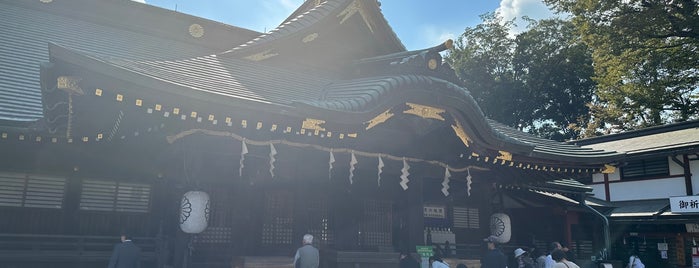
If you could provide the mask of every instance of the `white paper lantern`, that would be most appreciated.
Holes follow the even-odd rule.
[[[180,223],[181,230],[186,233],[194,234],[199,233],[205,230],[208,224],[210,209],[209,196],[207,193],[200,191],[189,191],[183,195],[181,206]]]
[[[506,243],[510,241],[511,237],[511,223],[510,218],[507,214],[501,213],[493,213],[490,218],[490,230],[492,235],[498,238],[498,243]]]

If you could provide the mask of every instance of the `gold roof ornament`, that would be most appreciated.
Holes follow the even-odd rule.
[[[203,36],[205,32],[203,26],[199,25],[201,24],[190,24],[188,31],[189,29],[189,33],[192,37],[199,38],[203,37]]]
[[[306,118],[302,123],[302,129],[305,129],[317,131],[325,131],[325,129],[321,125],[325,123],[326,121],[318,119]]]
[[[430,59],[428,62],[428,68],[431,70],[435,70],[438,66],[438,64],[436,59]]]
[[[302,41],[303,43],[307,43],[312,41],[316,39],[319,35],[318,33],[311,33],[303,38]]]
[[[82,79],[83,78],[72,76],[60,76],[58,77],[57,78],[57,88],[65,91],[71,94],[83,95],[85,94],[78,84]]]
[[[499,154],[500,155],[495,158],[498,159],[508,161],[512,161],[512,154],[510,152],[504,151],[498,151]]]
[[[366,130],[368,130],[380,124],[385,122],[389,119],[395,115],[389,111],[391,110],[389,109],[370,120],[366,122],[364,122],[368,124],[366,128]]]
[[[266,50],[255,54],[250,55],[244,58],[246,59],[254,61],[260,61],[279,55],[278,53],[274,53],[270,50]]]
[[[412,103],[406,103],[406,105],[410,107],[409,109],[404,111],[405,114],[411,114],[419,116],[426,119],[435,119],[445,121],[445,118],[441,114],[445,112],[445,110],[429,106]]]
[[[455,121],[455,125],[451,125],[451,126],[455,133],[461,140],[463,144],[467,147],[470,147],[470,144],[471,140],[469,136],[466,133],[460,123],[461,122]]]
[[[610,174],[615,173],[616,169],[616,167],[612,165],[606,164],[605,163],[604,168],[601,172],[601,173],[606,174]]]
[[[374,33],[372,25],[373,23],[370,18],[371,18],[366,9],[360,0],[356,0],[351,3],[341,12],[337,16],[338,18],[341,17],[340,24],[342,24],[348,19],[357,13],[359,13],[364,21],[369,30]]]

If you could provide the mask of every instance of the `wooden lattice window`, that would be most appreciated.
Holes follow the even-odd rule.
[[[453,206],[453,225],[455,228],[480,229],[480,221],[479,212],[478,208],[461,207]]]
[[[334,239],[333,224],[328,210],[327,201],[327,196],[319,196],[306,204],[308,215],[305,217],[308,219],[309,225],[307,232],[314,236],[314,244],[330,245],[334,243]]]
[[[362,246],[388,246],[392,245],[392,202],[387,200],[364,200],[363,213],[361,228],[361,242]]]
[[[293,197],[291,192],[279,190],[280,191],[270,191],[265,194],[265,207],[262,230],[262,244],[271,245],[288,245],[292,244],[293,230]]]
[[[656,177],[669,175],[669,160],[665,157],[657,157],[659,158],[641,159],[643,160],[632,161],[628,162],[625,166],[621,168],[621,173],[622,179],[627,180],[632,180],[639,179]]]
[[[193,241],[194,243],[207,244],[227,244],[232,242],[232,227],[224,227],[208,226],[203,232],[198,234],[194,236]]]
[[[204,188],[204,191],[208,193],[210,198],[210,216],[207,228],[201,233],[195,235],[193,241],[199,244],[219,244],[220,247],[223,244],[231,244],[233,241],[233,229],[231,226],[233,217],[235,212],[233,208],[235,203],[235,196],[230,194],[232,189],[223,185],[212,185]]]
[[[6,173],[0,173],[0,206],[26,207],[41,208],[62,208],[66,182],[66,178],[61,178],[22,174]]]
[[[109,181],[93,180],[83,180],[80,205],[80,209],[85,210],[109,211],[128,212],[148,212],[150,203],[150,185],[144,184]]]

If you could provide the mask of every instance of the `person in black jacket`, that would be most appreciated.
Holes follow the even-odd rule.
[[[494,236],[490,236],[484,240],[487,244],[488,249],[482,259],[481,264],[481,268],[503,268],[507,267],[507,258],[501,250],[497,248],[498,238]]]
[[[418,268],[421,266],[420,265],[416,259],[411,256],[409,252],[403,250],[400,254],[400,258],[399,267],[402,268]]]
[[[141,252],[140,248],[133,243],[130,236],[126,233],[121,233],[121,243],[115,245],[112,255],[109,262],[108,268],[140,268],[140,256]]]

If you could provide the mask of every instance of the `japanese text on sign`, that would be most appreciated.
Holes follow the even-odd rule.
[[[445,212],[445,208],[442,206],[424,206],[423,209],[423,213],[424,217],[433,218],[439,218],[443,219],[446,218]]]
[[[678,197],[670,197],[670,206],[673,213],[699,213],[699,196],[680,196]]]

